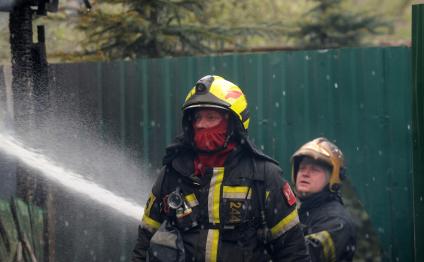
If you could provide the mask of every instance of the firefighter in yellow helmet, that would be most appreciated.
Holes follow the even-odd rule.
[[[356,232],[354,224],[349,214],[343,205],[342,199],[339,192],[345,172],[343,155],[339,148],[327,139],[322,137],[313,140],[300,147],[293,155],[291,159],[292,163],[292,180],[296,187],[296,192],[300,201],[299,215],[303,228],[310,255],[313,261],[352,261],[355,250],[356,238]]]
[[[174,143],[168,147],[163,162],[163,167],[149,197],[139,229],[139,235],[131,261],[212,261],[310,261],[300,225],[296,205],[296,199],[287,182],[282,179],[282,172],[277,163],[254,146],[247,134],[250,119],[246,97],[238,86],[221,77],[208,75],[200,79],[188,94],[182,108],[183,112],[182,126],[183,134],[177,137]]]

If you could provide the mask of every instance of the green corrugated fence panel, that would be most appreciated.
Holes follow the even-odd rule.
[[[387,90],[384,94],[384,107],[385,113],[384,125],[387,135],[383,145],[385,149],[384,155],[386,163],[388,163],[383,171],[385,175],[379,179],[378,184],[386,177],[389,179],[385,185],[385,190],[391,192],[390,222],[387,226],[388,228],[392,227],[392,234],[390,240],[390,244],[394,247],[404,247],[400,250],[393,249],[392,257],[399,257],[408,261],[413,261],[412,245],[408,247],[404,244],[413,241],[413,235],[401,232],[413,232],[413,226],[410,214],[412,198],[412,182],[411,178],[412,174],[411,159],[411,108],[410,104],[411,94],[411,90],[409,86],[404,85],[410,81],[411,64],[409,60],[403,59],[403,57],[410,54],[410,52],[399,53],[389,49],[385,54],[385,59],[391,61],[397,61],[396,67],[392,64],[385,64],[384,68],[385,72],[385,83]],[[398,235],[402,235],[399,239]]]
[[[415,261],[424,261],[424,235],[424,153],[424,70],[424,4],[419,5],[414,5],[412,9],[412,14],[413,18],[412,25],[412,41],[413,81],[413,154],[413,167],[414,195],[413,199],[414,211],[414,223],[415,253],[414,255]]]
[[[95,100],[99,123],[104,123],[105,131],[114,134],[126,145],[138,149],[142,159],[155,168],[159,168],[165,147],[181,129],[181,107],[188,92],[199,78],[208,74],[217,74],[239,84],[247,95],[251,117],[249,132],[259,147],[279,161],[283,168],[286,179],[290,179],[289,157],[302,143],[319,136],[325,136],[337,143],[345,153],[349,176],[380,237],[384,250],[384,259],[410,261],[413,255],[412,196],[412,171],[411,82],[410,49],[405,47],[391,47],[266,53],[262,54],[237,54],[217,56],[145,59],[128,62],[115,62],[92,65],[90,75],[95,74],[97,79],[93,86],[97,93]]]

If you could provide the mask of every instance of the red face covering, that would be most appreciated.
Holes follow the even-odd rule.
[[[216,126],[211,128],[195,128],[193,125],[194,131],[194,139],[196,147],[201,150],[212,151],[221,147],[224,146],[225,141],[227,134],[228,121],[225,119]],[[196,176],[204,175],[206,167],[219,167],[224,166],[224,163],[228,155],[235,147],[235,143],[229,143],[226,148],[218,152],[211,154],[198,154],[194,161],[194,172]]]
[[[195,144],[198,149],[208,151],[212,151],[221,147],[224,145],[227,134],[227,130],[228,122],[225,118],[217,126],[210,128],[197,128],[193,126],[194,132],[194,140]]]

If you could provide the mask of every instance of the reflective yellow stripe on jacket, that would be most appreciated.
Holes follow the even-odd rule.
[[[149,217],[148,215],[144,214],[143,218],[141,222],[141,226],[149,231],[153,233],[154,232],[160,227],[160,222],[157,221]]]
[[[299,223],[299,219],[297,209],[294,209],[292,212],[285,217],[273,227],[271,228],[272,238],[273,239],[275,239],[279,237],[286,232]]]
[[[250,199],[252,194],[252,189],[250,189],[250,191],[248,186],[224,186],[223,189],[223,198],[234,199],[246,199],[244,198]],[[247,198],[246,196],[247,194]]]
[[[156,200],[156,198],[153,193],[150,193],[147,203],[146,207],[145,208],[144,213],[149,216],[150,215],[150,211],[153,205],[155,200]]]
[[[209,222],[213,224],[219,224],[220,222],[220,214],[219,216],[220,204],[221,195],[220,191],[223,178],[224,174],[224,168],[222,167],[218,167],[213,169],[213,175],[210,184],[208,199],[208,206]]]
[[[209,229],[208,232],[206,244],[205,259],[205,261],[210,262],[215,262],[217,261],[218,251],[219,231],[218,229]]]
[[[213,169],[213,175],[211,179],[209,190],[208,199],[208,206],[209,222],[213,224],[220,224],[220,217],[219,210],[220,212],[221,189],[222,183],[224,175],[224,167],[218,167]],[[219,229],[209,229],[207,237],[205,255],[205,261],[213,262],[217,261],[219,240]]]
[[[336,261],[335,250],[335,248],[333,240],[331,236],[328,231],[324,230],[319,232],[307,235],[306,236],[307,238],[316,240],[316,241],[320,242],[323,249],[323,252],[325,261],[332,261],[330,262]]]

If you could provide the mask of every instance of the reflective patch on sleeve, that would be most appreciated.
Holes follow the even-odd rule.
[[[153,205],[155,200],[156,200],[156,198],[153,193],[150,193],[148,200],[146,204],[146,209],[145,207],[144,213],[148,215],[148,216],[150,215],[150,211]]]
[[[336,261],[335,250],[335,248],[333,240],[331,236],[328,231],[324,230],[319,232],[307,235],[306,234],[306,238],[315,240],[319,242],[321,244],[325,261]]]
[[[148,231],[153,233],[154,232],[160,227],[160,222],[157,221],[151,218],[145,214],[141,222],[141,226],[142,228],[146,228]]]
[[[271,229],[272,239],[276,239],[299,223],[299,219],[297,209],[294,209],[294,210],[280,221],[273,227]]]
[[[186,195],[185,198],[186,201],[190,207],[194,207],[198,205],[199,205],[199,203],[194,193],[188,195]]]
[[[288,182],[285,182],[282,189],[283,194],[289,206],[294,206],[292,205],[296,204],[296,198]]]
[[[252,194],[252,190],[251,189],[250,191],[248,186],[224,186],[223,189],[223,198],[234,199],[250,199]]]

